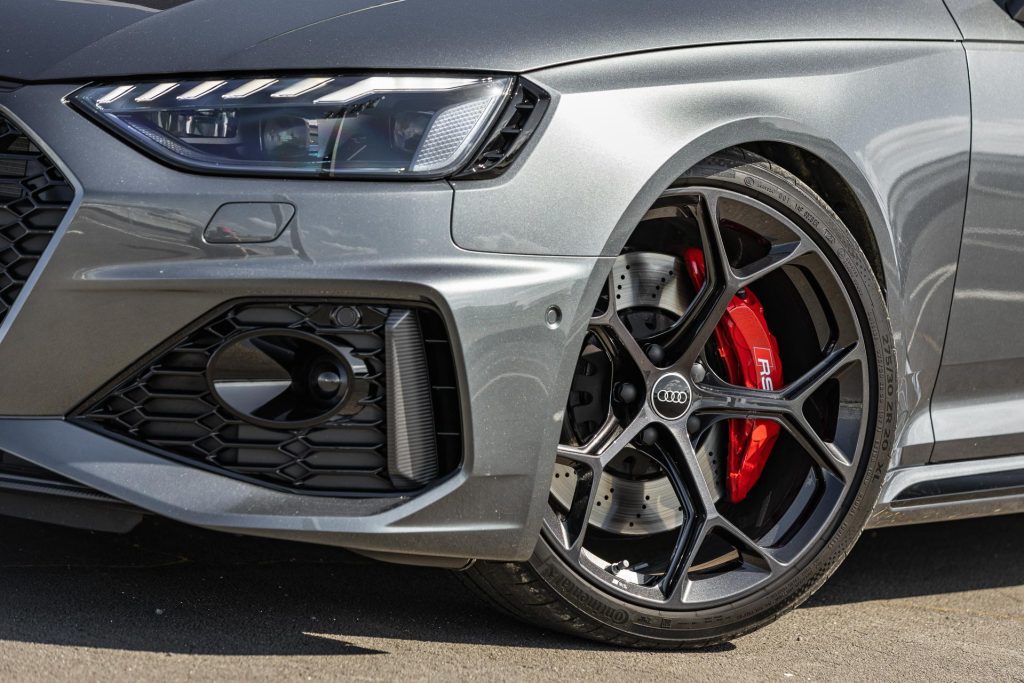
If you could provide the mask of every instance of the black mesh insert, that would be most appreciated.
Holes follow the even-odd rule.
[[[31,140],[7,118],[0,114],[0,324],[7,317],[66,213],[74,197],[74,190],[53,164]]]
[[[325,495],[390,493],[402,490],[389,476],[387,454],[385,324],[393,307],[380,305],[325,303],[252,303],[237,306],[197,328],[119,384],[102,398],[80,411],[73,419],[146,445],[158,452],[266,484]],[[234,339],[251,332],[286,329],[311,334],[338,348],[344,347],[366,369],[355,380],[357,405],[314,426],[288,429],[255,425],[225,408],[212,392],[206,373],[210,358]],[[461,426],[451,349],[443,323],[435,313],[426,309],[414,309],[422,327],[432,390],[440,477],[451,472],[461,461]],[[349,312],[339,317],[339,308]]]
[[[520,79],[517,83],[510,102],[502,113],[496,127],[477,156],[468,167],[455,176],[460,179],[477,179],[492,178],[502,174],[514,161],[537,129],[550,101],[550,96],[536,85]]]

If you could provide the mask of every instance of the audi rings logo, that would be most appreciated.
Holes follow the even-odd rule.
[[[651,394],[651,404],[658,415],[667,420],[677,419],[686,414],[691,402],[691,389],[689,383],[683,376],[676,373],[672,373],[662,376],[653,386]]]
[[[655,397],[660,402],[682,404],[688,404],[689,400],[689,394],[683,391],[660,390]]]

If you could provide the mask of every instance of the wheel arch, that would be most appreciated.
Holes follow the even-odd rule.
[[[884,268],[877,238],[863,206],[850,185],[840,173],[819,156],[797,145],[776,142],[765,141],[743,144],[743,148],[762,156],[790,172],[817,193],[840,218],[852,234],[867,257],[884,297],[886,293]]]
[[[846,224],[867,256],[885,298],[892,305],[898,298],[901,278],[896,255],[896,246],[884,203],[865,170],[833,140],[792,120],[769,117],[759,117],[729,122],[695,137],[669,158],[648,181],[636,196],[611,232],[603,255],[617,255],[647,210],[662,193],[689,170],[705,159],[733,148],[742,148],[763,156],[791,173],[814,190]]]

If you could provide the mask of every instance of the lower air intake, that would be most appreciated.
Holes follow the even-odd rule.
[[[366,495],[414,491],[453,471],[461,460],[461,421],[450,345],[439,315],[425,308],[362,304],[314,303],[252,303],[237,306],[199,326],[125,378],[72,418],[79,422],[143,445],[159,453],[236,476],[287,489],[327,495]]]
[[[69,208],[74,196],[74,190],[48,157],[11,121],[0,114],[0,324],[9,315]]]

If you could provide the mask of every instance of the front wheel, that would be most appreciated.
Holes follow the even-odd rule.
[[[764,159],[738,149],[710,158],[687,173],[653,205],[617,259],[591,319],[568,400],[542,534],[532,558],[526,563],[478,563],[464,574],[466,581],[503,610],[535,624],[602,641],[645,647],[701,647],[727,640],[765,625],[805,600],[838,566],[858,538],[877,496],[890,455],[895,424],[895,362],[890,324],[876,277],[850,232],[820,198],[800,180]]]

